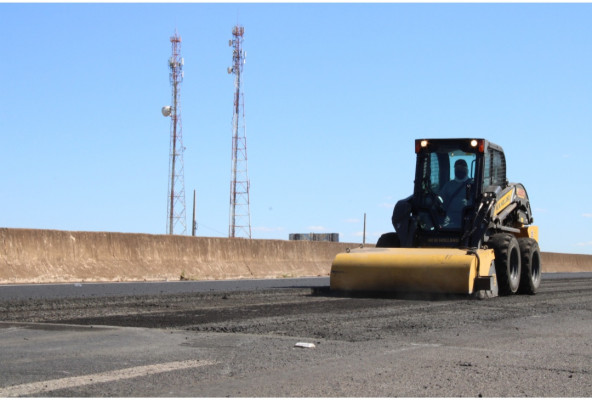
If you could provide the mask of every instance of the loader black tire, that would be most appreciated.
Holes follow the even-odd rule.
[[[488,247],[494,249],[495,259],[495,265],[497,280],[499,288],[499,296],[505,296],[515,294],[518,290],[521,278],[521,259],[519,243],[514,235],[506,233],[500,233],[492,236],[488,243]]]
[[[542,271],[541,266],[541,256],[539,246],[536,240],[529,238],[522,238],[518,239],[521,255],[521,270],[522,268],[520,283],[518,291],[521,294],[525,294],[532,295],[536,293],[541,282],[541,275]]]
[[[379,248],[396,248],[400,247],[400,240],[398,234],[395,232],[389,232],[391,233],[386,233],[380,236],[380,237],[377,242],[376,247]]]

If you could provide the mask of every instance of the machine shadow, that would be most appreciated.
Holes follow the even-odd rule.
[[[393,291],[391,292],[365,291],[341,291],[331,290],[329,286],[324,287],[319,287],[311,288],[311,292],[310,296],[315,297],[347,298],[380,299],[410,300],[421,301],[427,301],[434,302],[439,301],[462,300],[467,300],[476,298],[475,295],[463,294],[457,294],[430,292]]]

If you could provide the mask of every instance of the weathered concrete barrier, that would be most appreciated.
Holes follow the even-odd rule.
[[[542,252],[541,257],[543,272],[551,273],[560,272],[592,272],[592,255],[555,253],[551,252]]]
[[[190,279],[204,280],[223,279],[298,277],[310,276],[328,276],[334,256],[349,247],[358,247],[360,244],[323,242],[237,239],[98,232],[80,232],[1,228],[0,233],[0,283],[47,283],[93,281],[152,281]],[[592,255],[542,253],[543,272],[592,272]]]
[[[259,240],[97,232],[81,232],[1,228],[0,233],[0,283],[39,283],[97,281],[151,281],[189,279],[207,280],[222,279],[298,277],[310,276],[328,276],[333,256],[349,247],[356,247],[360,245],[343,243],[270,240]]]

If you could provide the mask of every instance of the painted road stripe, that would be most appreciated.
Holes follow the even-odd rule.
[[[201,367],[218,363],[207,360],[187,360],[182,361],[166,363],[135,367],[95,374],[44,381],[24,384],[0,388],[0,398],[22,396],[26,396],[38,393],[52,391],[93,384],[110,382],[134,378],[166,372],[185,369]]]

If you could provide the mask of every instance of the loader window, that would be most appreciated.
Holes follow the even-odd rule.
[[[439,194],[443,186],[449,179],[450,164],[449,163],[449,157],[447,153],[433,152],[425,154],[425,156],[422,160],[421,178],[421,191],[424,197],[427,194],[431,196]]]
[[[430,153],[430,175],[429,184],[432,191],[438,193],[440,189],[440,174],[441,170],[440,163],[438,159],[438,155],[435,153]]]
[[[424,192],[432,192],[439,195],[446,184],[451,181],[456,179],[458,180],[473,179],[475,174],[476,155],[471,153],[467,153],[457,149],[440,152],[435,152],[429,153],[429,156],[424,159],[422,179],[422,188]],[[459,160],[467,166],[466,176],[456,176],[455,165]]]
[[[448,229],[459,229],[462,224],[462,215],[465,208],[473,204],[473,194],[470,189],[475,175],[476,155],[454,147],[442,145],[430,153],[424,153],[422,160],[420,195],[419,201],[420,207],[419,215],[420,227],[424,230],[434,230],[436,226]]]
[[[483,187],[492,186],[505,186],[506,178],[506,166],[504,154],[496,150],[491,149],[485,158],[484,169],[484,182]]]
[[[461,156],[453,153],[450,156],[450,165],[452,166],[450,169],[449,179],[447,180],[451,180],[456,179],[454,166],[458,160],[465,160],[467,167],[467,175],[469,179],[473,179],[475,172],[475,154],[466,155],[464,152]]]

